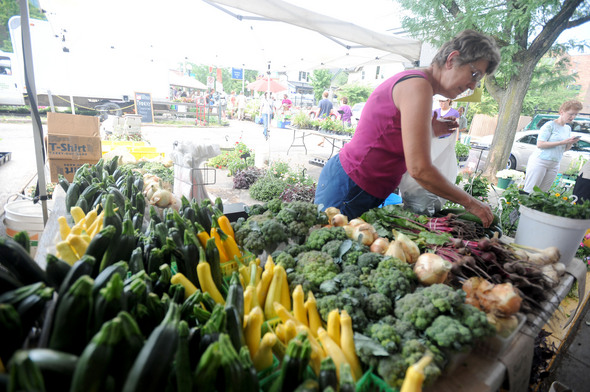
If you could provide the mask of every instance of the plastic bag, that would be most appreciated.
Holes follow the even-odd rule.
[[[410,209],[416,213],[431,216],[435,213],[441,210],[447,200],[428,191],[421,186],[406,172],[403,176],[399,186],[400,193],[405,207]],[[457,165],[457,160],[455,152],[455,134],[451,134],[448,138],[431,138],[431,158],[434,166],[438,168],[441,173],[445,178],[454,183],[458,172]]]

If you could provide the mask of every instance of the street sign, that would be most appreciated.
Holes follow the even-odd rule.
[[[212,76],[207,76],[207,87],[211,89],[214,88],[214,77]]]
[[[241,68],[232,68],[231,74],[232,79],[240,80],[243,79],[243,69]]]

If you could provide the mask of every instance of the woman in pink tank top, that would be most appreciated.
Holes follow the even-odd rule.
[[[458,125],[456,121],[442,122],[432,112],[432,97],[437,94],[453,99],[466,90],[475,88],[483,76],[494,72],[500,60],[499,48],[491,37],[472,30],[465,30],[442,46],[428,68],[403,71],[385,81],[374,90],[363,109],[363,113],[352,140],[343,147],[338,155],[331,158],[321,172],[315,196],[315,203],[338,208],[351,219],[358,217],[365,211],[379,206],[397,187],[406,171],[425,189],[439,196],[464,206],[466,210],[478,216],[486,227],[491,223],[493,216],[490,208],[447,180],[432,163],[430,156],[430,138],[450,134]]]

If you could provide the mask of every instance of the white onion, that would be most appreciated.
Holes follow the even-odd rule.
[[[446,279],[449,272],[452,266],[450,262],[435,254],[431,253],[424,253],[419,256],[414,266],[414,271],[417,276],[419,281],[424,285],[430,285],[438,283],[443,283]]]

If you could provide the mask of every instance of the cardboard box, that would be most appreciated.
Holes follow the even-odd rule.
[[[76,172],[83,164],[88,163],[92,165],[98,162],[99,159],[83,160],[79,159],[75,160],[57,159],[49,159],[49,165],[51,182],[56,183],[58,182],[58,175],[61,174],[69,181],[73,181],[74,176]]]
[[[48,115],[48,125],[47,150],[49,159],[82,160],[86,161],[97,160],[102,156],[102,152],[99,125],[99,121],[98,117],[49,112]]]
[[[98,117],[49,112],[47,114],[48,134],[72,135],[79,136],[100,137],[100,133],[99,126],[100,122]]]
[[[49,159],[87,160],[98,159],[102,156],[102,146],[100,137],[91,137],[55,134],[48,134],[47,139],[47,151]]]

